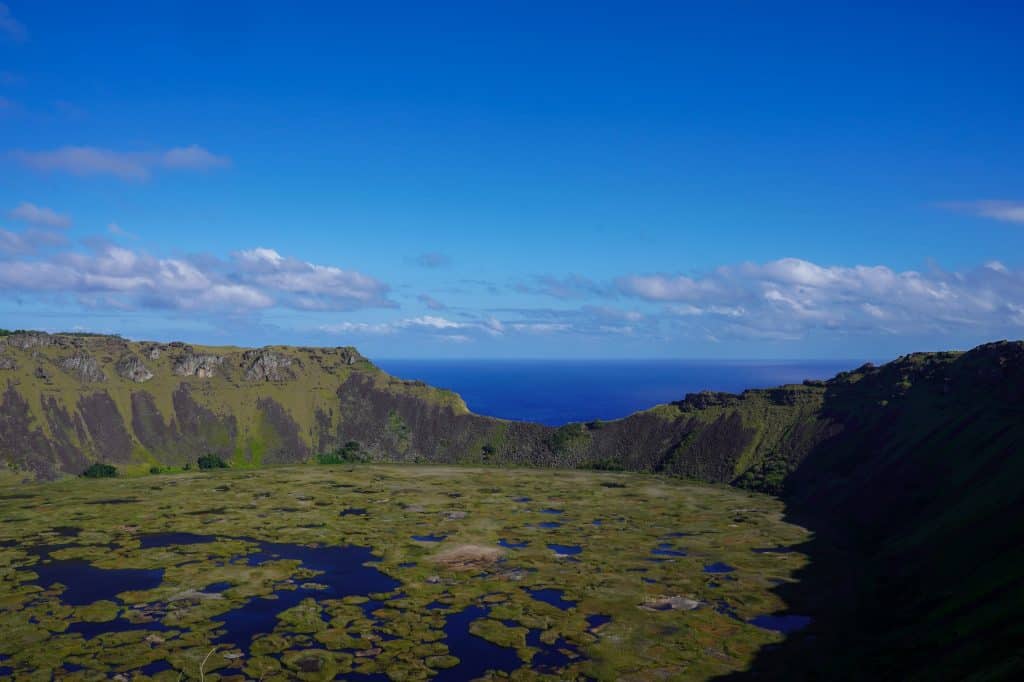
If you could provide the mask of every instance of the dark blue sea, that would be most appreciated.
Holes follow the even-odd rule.
[[[429,384],[459,392],[474,413],[510,419],[533,421],[551,425],[598,419],[615,419],[654,405],[681,399],[688,393],[706,390],[737,392],[750,388],[764,388],[811,379],[825,379],[863,364],[858,360],[774,361],[611,360],[579,361],[553,360],[447,360],[385,359],[374,362],[383,369],[400,378],[421,380]]]

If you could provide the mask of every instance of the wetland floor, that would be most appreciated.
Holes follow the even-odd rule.
[[[490,676],[506,679],[704,679],[747,668],[757,651],[810,621],[790,613],[771,588],[791,580],[808,558],[790,548],[809,539],[806,530],[782,521],[782,503],[768,496],[638,474],[426,466],[309,466],[255,470],[231,470],[0,487],[0,675],[18,679],[249,680],[467,680]]]

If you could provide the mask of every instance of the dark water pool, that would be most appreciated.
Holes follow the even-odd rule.
[[[364,508],[348,508],[340,511],[340,516],[348,516],[352,515],[359,516],[363,516],[367,515],[367,510]]]
[[[160,548],[182,545],[182,546],[215,542],[218,537],[211,535],[204,535],[181,532],[166,532],[164,533],[156,533],[141,535],[139,538],[141,549]]]
[[[64,559],[62,560],[42,560],[29,568],[39,576],[32,582],[46,589],[58,582],[65,586],[60,597],[63,603],[76,606],[91,604],[100,600],[118,601],[115,595],[128,591],[142,591],[156,588],[162,582],[164,569],[105,569],[96,567],[84,559]]]
[[[686,551],[677,549],[670,543],[662,543],[650,552],[654,555],[660,556],[681,557],[687,556]]]
[[[446,539],[448,537],[445,535],[414,535],[411,539],[421,542],[429,542],[433,543],[440,542]]]
[[[505,539],[500,539],[498,543],[501,546],[510,549],[521,549],[527,547],[529,543],[527,541],[519,542],[515,542]]]
[[[703,571],[706,573],[729,573],[737,570],[733,567],[723,562],[715,562],[704,566]]]
[[[379,561],[367,547],[354,546],[336,547],[321,547],[245,540],[258,543],[258,551],[244,556],[248,565],[258,565],[266,561],[286,559],[299,561],[304,568],[323,572],[312,579],[314,583],[326,586],[326,589],[311,590],[303,588],[280,590],[271,598],[261,597],[253,599],[236,609],[214,617],[215,621],[222,622],[224,632],[215,642],[229,642],[246,650],[255,635],[270,633],[276,628],[278,613],[297,605],[306,598],[325,599],[339,599],[347,596],[392,592],[400,587],[400,583],[372,566],[364,565]]]
[[[552,588],[544,588],[540,589],[531,589],[527,590],[533,599],[549,604],[564,611],[575,606],[577,602],[564,599],[564,591]]]
[[[469,629],[472,622],[489,614],[490,608],[471,604],[461,612],[449,616],[444,627],[445,643],[449,648],[449,653],[460,660],[459,665],[449,669],[439,671],[438,675],[432,679],[436,682],[459,682],[476,679],[484,675],[489,670],[509,673],[520,667],[522,663],[514,649],[496,645],[472,634]]]
[[[579,555],[582,551],[582,547],[577,545],[565,545],[549,543],[547,547],[558,554],[567,555]]]

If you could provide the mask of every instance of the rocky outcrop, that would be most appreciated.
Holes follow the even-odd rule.
[[[179,376],[194,376],[200,378],[213,378],[224,363],[224,356],[209,354],[197,354],[189,352],[177,359],[174,364],[172,371]]]
[[[54,344],[54,337],[44,332],[20,332],[11,335],[6,338],[6,343],[11,346],[23,350],[28,350],[33,348],[50,346]]]
[[[16,362],[11,358],[7,357],[3,355],[0,355],[0,370],[13,370],[17,368]]]
[[[119,360],[116,366],[117,373],[121,377],[137,383],[144,383],[153,378],[153,374],[138,357],[131,355],[126,355]]]
[[[90,356],[83,354],[78,354],[58,360],[58,365],[62,370],[84,382],[94,383],[98,383],[106,381],[106,376],[95,359]]]
[[[293,361],[290,357],[274,351],[259,349],[243,353],[243,361],[248,365],[245,374],[246,381],[271,381],[276,382],[294,379],[295,375],[291,369]]]

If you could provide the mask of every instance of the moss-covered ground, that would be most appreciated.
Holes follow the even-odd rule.
[[[445,631],[447,620],[471,607],[483,614],[469,624],[469,635],[514,651],[522,665],[500,674],[514,679],[702,679],[748,667],[758,649],[782,637],[745,621],[786,608],[771,590],[806,564],[801,553],[753,551],[804,543],[807,531],[782,521],[782,503],[766,495],[639,474],[448,467],[341,465],[198,472],[0,487],[0,672],[21,679],[159,679],[331,679],[383,674],[394,680],[462,677],[454,635]],[[357,585],[342,586],[344,597],[323,589],[324,576],[297,560],[276,556],[263,543],[298,546],[367,547],[379,561],[367,564],[400,586],[385,593],[359,594]],[[44,584],[48,563],[81,559],[91,577],[129,568],[145,589],[110,587],[105,598],[85,604],[98,586]],[[271,628],[249,641],[225,638],[221,616],[258,602],[272,611]],[[146,541],[153,534],[174,532],[187,544]]]

